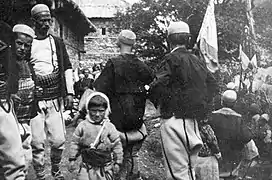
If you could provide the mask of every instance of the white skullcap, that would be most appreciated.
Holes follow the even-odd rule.
[[[168,36],[172,34],[183,33],[191,34],[190,33],[190,29],[188,24],[182,21],[178,21],[180,22],[170,22],[170,23],[167,29]]]
[[[48,12],[50,15],[50,11],[48,6],[44,4],[38,4],[34,6],[31,10],[31,16],[34,16],[40,13],[44,12]]]
[[[236,86],[235,83],[231,82],[230,81],[227,85],[227,89],[229,89],[234,90]]]
[[[226,90],[222,95],[222,101],[225,102],[233,103],[234,102],[237,100],[237,93],[233,90]]]
[[[27,35],[33,38],[37,37],[36,36],[34,30],[30,27],[24,24],[18,24],[13,27],[13,32],[18,33],[22,33]]]
[[[80,79],[81,78],[84,78],[84,74],[79,74]]]
[[[268,123],[269,119],[270,119],[268,114],[263,114],[262,113],[261,118],[266,120]]]
[[[118,41],[124,44],[130,45],[134,45],[134,44],[136,40],[136,34],[133,32],[129,30],[122,30],[119,35],[118,37]]]

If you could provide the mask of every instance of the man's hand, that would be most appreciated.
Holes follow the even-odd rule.
[[[120,171],[120,165],[116,163],[115,163],[113,167],[113,172],[114,174],[118,174]]]
[[[73,106],[73,96],[71,95],[67,95],[65,98],[64,105],[66,110],[71,110]]]
[[[75,171],[76,169],[75,161],[70,161],[70,163],[68,167],[69,172],[71,172],[71,173]]]

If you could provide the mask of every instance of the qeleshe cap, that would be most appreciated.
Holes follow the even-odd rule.
[[[130,45],[134,45],[134,44],[136,40],[136,34],[133,32],[129,30],[122,30],[119,35],[118,37],[118,41],[124,44]]]
[[[31,16],[34,16],[38,14],[46,12],[50,14],[50,11],[48,6],[44,4],[38,4],[34,6],[31,10]]]
[[[233,90],[226,90],[222,95],[222,101],[225,102],[233,103],[234,102],[237,100],[237,93]]]
[[[36,36],[34,30],[30,27],[24,24],[18,24],[13,27],[13,32],[18,33],[22,33],[27,35],[33,38],[37,37]]]
[[[180,22],[170,22],[170,23],[167,29],[168,36],[172,34],[183,33],[191,34],[190,33],[189,25],[186,23],[182,21],[178,21]]]

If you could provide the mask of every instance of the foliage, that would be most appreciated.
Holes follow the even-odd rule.
[[[116,14],[116,26],[119,28],[124,29],[128,28],[133,30],[137,35],[138,39],[138,43],[135,48],[137,53],[142,57],[149,59],[160,59],[163,55],[169,51],[166,39],[167,35],[166,32],[166,28],[170,21],[182,20],[188,22],[191,30],[193,42],[190,47],[193,47],[199,31],[206,9],[209,0],[198,1],[200,0],[143,0],[135,4],[125,12]],[[226,58],[234,57],[238,57],[237,48],[243,39],[243,30],[246,23],[246,15],[244,3],[239,1],[224,1],[220,4],[219,2],[215,7],[215,11],[217,24],[219,47],[219,57],[221,61],[225,61]]]

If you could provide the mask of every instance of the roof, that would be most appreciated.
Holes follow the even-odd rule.
[[[96,30],[96,28],[91,22],[85,15],[84,13],[79,7],[76,3],[71,0],[62,0],[64,1],[59,1],[54,10],[53,10],[55,14],[61,17],[69,24],[73,24],[71,28],[75,28],[75,30],[84,34],[85,35],[91,32],[95,32]]]
[[[83,11],[88,18],[113,18],[118,11],[122,11],[129,7],[130,5],[131,4],[124,0],[74,0],[79,6]]]
[[[40,0],[39,3],[42,3],[47,5],[52,8],[51,9],[52,14],[56,16],[56,18],[60,18],[74,31],[80,34],[86,35],[90,32],[95,32],[96,28],[85,15],[83,12],[76,3],[71,0],[62,0],[54,1],[57,4],[53,5],[53,0]],[[13,13],[14,14],[13,19],[17,20],[28,19],[30,18],[30,13],[29,13],[32,7],[37,3],[36,1],[16,0],[16,2],[14,6]],[[10,8],[12,7],[8,7],[6,8]]]

